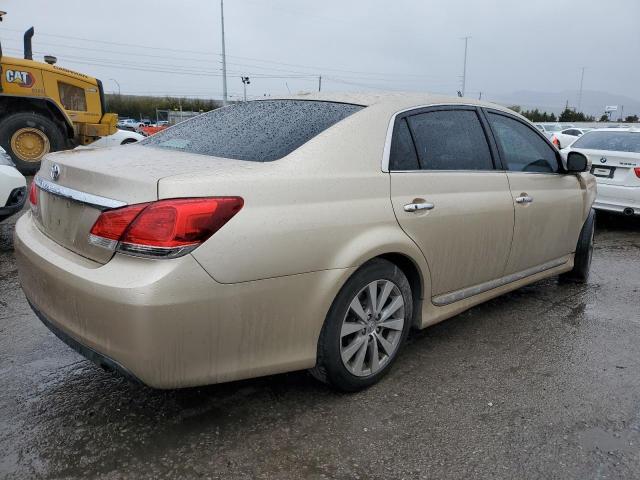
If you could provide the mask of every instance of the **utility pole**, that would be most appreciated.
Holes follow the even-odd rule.
[[[321,92],[322,81],[322,77],[323,76],[319,75],[318,80],[318,92]]]
[[[464,59],[464,63],[462,81],[462,87],[461,92],[463,97],[465,96],[466,86],[466,80],[467,64],[468,44],[468,40],[472,37],[468,36],[466,36],[462,38],[465,42]]]
[[[583,84],[585,71],[586,67],[582,67],[581,71],[580,90],[579,88],[578,102],[577,109],[579,113],[581,111],[581,107],[583,92]]]
[[[225,39],[224,26],[224,17],[223,0],[220,0],[221,12],[221,21],[222,43],[222,63],[223,85],[223,103],[225,106],[228,102],[227,91],[226,61]]]
[[[246,89],[248,84],[250,84],[250,78],[247,76],[241,76],[242,84],[243,82],[244,98],[244,102],[248,101],[247,100],[247,96]]]

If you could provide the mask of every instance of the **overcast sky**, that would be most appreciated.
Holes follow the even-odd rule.
[[[467,76],[467,93],[476,97],[481,90],[485,98],[494,99],[523,89],[544,92],[577,91],[579,87],[581,67],[586,66],[584,90],[598,90],[640,99],[640,0],[452,0],[392,1],[225,0],[225,20],[229,94],[242,95],[241,75],[251,76],[250,96],[315,90],[322,74],[322,90],[414,90],[453,94],[461,87],[464,47],[463,36],[470,35]],[[80,0],[0,0],[0,9],[9,12],[0,28],[0,35],[5,55],[21,55],[23,30],[35,25],[34,51],[38,59],[46,52],[58,56],[60,65],[102,78],[106,91],[117,91],[116,80],[124,94],[168,94],[220,98],[222,90],[220,0],[130,1],[89,2]]]

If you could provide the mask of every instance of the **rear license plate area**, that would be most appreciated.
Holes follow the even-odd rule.
[[[603,178],[613,178],[615,170],[615,167],[601,166],[592,166],[591,171],[591,173],[595,176]]]

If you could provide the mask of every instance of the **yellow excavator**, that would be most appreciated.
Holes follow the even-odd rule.
[[[69,149],[79,145],[87,145],[101,137],[115,133],[117,126],[117,114],[105,113],[105,98],[102,84],[100,80],[56,65],[57,59],[48,55],[44,56],[44,62],[33,61],[32,40],[35,31],[32,27],[24,33],[24,59],[3,56],[0,44],[0,144],[12,158],[18,169],[25,175],[34,174],[39,168],[42,157],[48,152]],[[0,22],[5,12],[0,12]]]

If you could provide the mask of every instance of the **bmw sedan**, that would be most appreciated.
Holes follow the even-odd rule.
[[[121,372],[159,389],[215,383],[303,369],[337,388],[351,392],[371,385],[389,371],[411,328],[425,328],[487,300],[541,279],[560,274],[573,281],[587,280],[593,243],[595,183],[583,154],[573,152],[565,159],[528,120],[500,106],[456,98],[400,94],[352,95],[328,94],[239,103],[209,112],[125,148],[63,152],[47,155],[30,191],[30,210],[16,224],[15,247],[23,291],[40,320],[65,342],[100,365]]]
[[[582,153],[590,159],[591,167],[591,173],[595,176],[598,187],[598,194],[593,208],[614,213],[621,213],[629,216],[640,215],[640,129],[628,128],[612,128],[592,131],[587,133],[581,137],[567,149],[567,153],[572,151]]]

